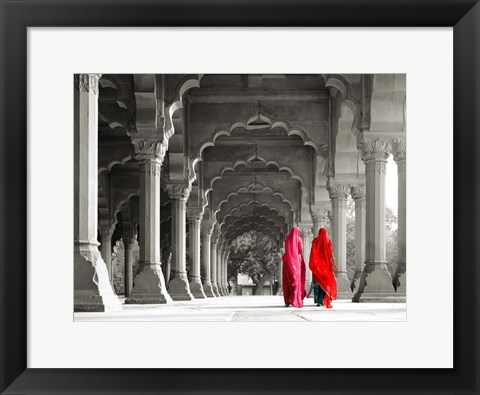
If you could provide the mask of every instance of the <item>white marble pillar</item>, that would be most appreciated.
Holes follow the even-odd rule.
[[[112,251],[111,240],[113,233],[113,229],[108,225],[99,225],[99,232],[102,240],[101,247],[101,254],[106,265],[109,277],[109,280],[113,287],[113,279],[112,256]]]
[[[140,162],[139,170],[140,200],[140,232],[139,236],[140,246],[140,259],[138,269],[135,275],[131,292],[125,303],[130,304],[162,304],[171,302],[172,300],[166,289],[164,276],[161,268],[160,229],[160,171],[165,152],[165,148],[158,138],[137,137],[132,139],[134,144],[136,157]]]
[[[335,258],[338,268],[336,271],[337,287],[337,299],[349,299],[352,297],[352,293],[347,273],[346,256],[346,204],[348,195],[350,191],[350,186],[342,184],[334,184],[329,187],[330,196],[332,204],[332,234],[331,239]]]
[[[396,139],[392,145],[394,157],[394,161],[397,163],[398,179],[398,256],[396,272],[394,273],[393,284],[396,290],[397,294],[406,295],[406,147],[405,140],[401,139]]]
[[[220,296],[225,296],[225,291],[223,285],[223,261],[222,250],[221,246],[222,244],[220,241],[217,245],[217,286]]]
[[[229,256],[228,247],[225,247],[224,256],[224,274],[223,278],[224,284],[226,291],[227,296],[229,296],[230,295],[228,279],[228,260]]]
[[[190,290],[186,269],[186,204],[190,191],[190,186],[181,184],[168,184],[167,188],[169,196],[172,201],[172,246],[173,250],[172,261],[172,277],[169,282],[169,293],[173,300],[193,300],[194,298]]]
[[[360,281],[359,287],[352,300],[356,302],[400,302],[402,298],[397,298],[392,283],[392,279],[386,265],[385,193],[385,185],[386,165],[390,149],[390,142],[377,138],[373,140],[364,137],[363,144],[363,154],[362,158],[366,167],[366,237],[365,264]]]
[[[217,230],[212,232],[210,248],[210,260],[211,278],[212,288],[215,296],[221,296],[217,284],[217,242],[219,234]]]
[[[314,208],[311,213],[312,217],[313,224],[312,229],[313,238],[317,237],[320,228],[325,228],[327,227],[328,219],[328,214],[329,210],[326,208]]]
[[[124,283],[125,297],[129,297],[132,288],[133,282],[133,252],[134,238],[130,237],[123,237],[124,249]]]
[[[201,246],[202,260],[203,274],[202,283],[204,292],[207,297],[215,297],[214,291],[212,286],[211,277],[210,253],[211,239],[211,235],[212,231],[210,222],[206,224],[202,224],[201,229]]]
[[[283,287],[282,278],[283,272],[282,274],[283,266],[283,262],[282,257],[285,252],[285,248],[284,245],[285,241],[283,239],[281,246],[279,256],[280,254],[279,265],[279,277],[278,275],[279,281],[279,286],[277,291],[277,295],[282,296],[283,296]]]
[[[200,275],[200,230],[203,213],[201,210],[187,209],[187,217],[189,225],[189,262],[191,270],[190,279],[190,290],[195,298],[207,298],[204,292]]]
[[[74,76],[74,311],[112,311],[121,310],[121,304],[111,285],[106,265],[98,249],[98,175],[98,81],[101,74],[81,74]]]
[[[365,184],[359,184],[354,186],[353,186],[351,191],[355,204],[355,272],[351,284],[351,288],[354,293],[358,290],[359,282],[365,260],[365,221],[366,211],[365,188]]]
[[[308,292],[312,283],[312,273],[309,267],[309,261],[312,241],[313,237],[311,229],[312,229],[312,223],[305,223],[299,224],[299,228],[300,228],[303,247],[303,255],[306,267],[305,289],[308,294]]]

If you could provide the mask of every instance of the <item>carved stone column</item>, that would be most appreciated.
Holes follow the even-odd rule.
[[[190,290],[195,298],[207,298],[203,290],[202,282],[200,276],[200,226],[203,215],[203,211],[196,209],[187,209],[187,217],[189,225],[189,261],[191,270],[190,279]]]
[[[123,237],[124,247],[124,284],[125,296],[129,298],[133,283],[133,247],[135,239],[132,237],[125,236],[127,237]]]
[[[230,295],[228,279],[228,259],[229,255],[228,251],[228,247],[225,248],[223,259],[224,261],[224,274],[223,279],[225,286],[224,284],[226,291],[228,297]]]
[[[392,279],[386,265],[385,205],[385,184],[386,164],[390,149],[390,141],[377,138],[373,140],[364,137],[362,144],[363,154],[362,158],[366,167],[366,237],[365,264],[360,281],[359,287],[353,298],[353,302],[397,302],[401,301],[395,293],[392,283]]]
[[[113,233],[113,229],[108,225],[99,225],[99,232],[102,240],[101,247],[101,254],[106,265],[109,277],[109,280],[113,287],[113,280],[112,257],[112,253],[111,240]]]
[[[210,254],[210,260],[211,278],[212,288],[215,296],[221,296],[218,289],[217,282],[217,245],[219,233],[218,230],[214,230],[211,237]]]
[[[159,304],[168,303],[172,301],[167,291],[161,265],[160,232],[160,171],[166,148],[158,138],[132,138],[137,159],[140,160],[139,176],[140,184],[140,205],[139,209],[140,215],[140,232],[139,236],[140,246],[140,257],[139,266],[134,278],[131,293],[124,303],[131,304]]]
[[[281,246],[279,252],[279,266],[278,283],[278,288],[276,294],[277,295],[282,296],[283,294],[282,274],[283,266],[282,255],[283,255],[285,251],[284,246],[284,241],[282,241]]]
[[[329,220],[328,218],[329,210],[326,208],[313,208],[311,213],[313,222],[312,232],[314,238],[318,236],[319,229],[323,227],[324,228],[326,228]]]
[[[221,243],[218,243],[217,246],[217,286],[220,296],[225,296],[225,291],[223,285],[223,258],[222,254]]]
[[[338,266],[338,270],[336,271],[337,287],[337,299],[349,299],[352,297],[352,293],[347,273],[346,256],[346,203],[348,195],[350,191],[350,186],[342,184],[334,184],[329,187],[330,196],[332,203],[332,244],[336,262]]]
[[[313,239],[312,228],[312,224],[308,223],[307,224],[299,224],[303,246],[303,255],[306,267],[305,289],[306,289],[307,294],[312,282],[312,273],[309,267],[309,261],[312,241]]]
[[[121,304],[111,285],[106,265],[98,249],[99,244],[97,240],[98,228],[98,95],[98,81],[101,74],[81,74],[74,77],[74,222],[74,311],[112,311],[121,310]]]
[[[355,203],[355,272],[351,284],[351,288],[354,293],[357,291],[365,259],[365,218],[366,212],[365,189],[365,184],[360,184],[352,187],[351,193]]]
[[[394,155],[394,160],[397,164],[398,176],[398,258],[396,271],[393,277],[393,284],[397,294],[406,296],[406,146],[405,141],[401,139],[396,139],[392,145],[392,151]]]
[[[195,298],[191,293],[187,276],[186,267],[186,204],[190,191],[190,186],[181,184],[168,184],[167,188],[169,196],[172,201],[172,243],[173,251],[172,260],[173,264],[172,267],[173,277],[169,283],[169,293],[173,300],[191,300]]]
[[[201,229],[201,244],[202,256],[203,274],[202,283],[204,292],[207,297],[215,297],[214,291],[212,286],[211,277],[211,272],[210,257],[211,253],[210,251],[211,241],[211,237],[212,231],[210,222],[206,224],[202,224]]]

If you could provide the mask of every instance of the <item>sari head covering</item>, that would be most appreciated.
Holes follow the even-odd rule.
[[[332,245],[329,239],[325,228],[320,228],[318,235],[313,241],[310,255],[309,266],[314,279],[331,299],[336,299],[337,295],[337,286],[333,268],[332,249]]]
[[[291,304],[299,308],[303,306],[303,300],[306,295],[305,288],[305,278],[306,266],[301,251],[303,248],[302,241],[300,237],[300,229],[297,227],[293,227],[288,234],[285,241],[285,252],[282,258],[283,263],[282,272],[282,282],[285,304],[287,305]]]

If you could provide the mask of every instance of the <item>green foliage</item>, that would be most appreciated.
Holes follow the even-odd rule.
[[[256,285],[262,285],[268,279],[272,279],[279,274],[279,257],[277,252],[275,243],[267,236],[252,230],[238,237],[232,242],[228,265],[228,278],[232,277],[236,278],[238,274],[243,274],[249,276]]]

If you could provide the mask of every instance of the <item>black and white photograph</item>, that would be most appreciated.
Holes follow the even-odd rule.
[[[407,278],[406,263],[406,74],[119,74],[89,73],[74,75],[74,281],[74,321],[406,321]]]

